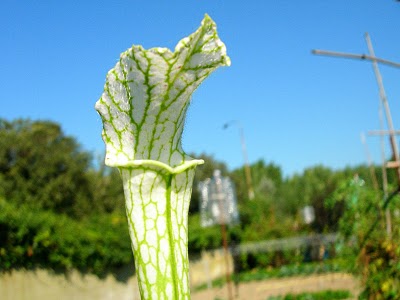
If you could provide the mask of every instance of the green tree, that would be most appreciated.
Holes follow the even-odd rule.
[[[86,173],[90,167],[91,157],[89,153],[82,151],[79,145],[74,138],[65,135],[58,124],[48,121],[15,120],[10,122],[1,118],[0,123],[0,191],[7,200],[19,204],[23,203],[37,207],[71,215],[76,217],[80,217],[90,212],[96,205],[93,200],[92,190]]]
[[[279,193],[283,181],[281,168],[273,163],[266,164],[264,160],[259,160],[251,165],[250,168],[252,179],[252,184],[256,197],[267,201],[267,199],[271,200],[275,199]],[[235,170],[231,174],[232,178],[236,185],[239,202],[246,202],[248,199],[248,189],[246,180],[244,166]]]
[[[251,165],[252,178],[254,191],[254,193],[263,197],[269,197],[274,198],[280,191],[283,179],[282,178],[282,171],[280,167],[273,163],[266,164],[264,160],[260,160]]]
[[[98,211],[102,213],[112,213],[116,211],[119,212],[125,213],[125,203],[123,187],[121,183],[121,177],[119,173],[118,169],[108,167],[101,163],[99,169],[90,169],[87,173],[90,182],[92,193]]]
[[[287,180],[284,184],[283,192],[284,204],[288,207],[284,208],[289,215],[296,216],[301,222],[299,214],[302,208],[307,205],[312,206],[315,212],[315,220],[312,225],[312,228],[319,233],[325,230],[329,231],[333,231],[341,212],[339,207],[335,207],[335,209],[327,209],[324,204],[325,199],[329,197],[337,187],[338,181],[343,175],[340,171],[335,172],[328,168],[320,165],[305,170],[301,175],[295,175]]]

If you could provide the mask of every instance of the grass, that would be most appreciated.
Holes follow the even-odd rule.
[[[282,266],[278,268],[264,269],[256,269],[249,271],[243,272],[239,274],[232,276],[232,280],[235,280],[234,276],[238,276],[235,278],[240,282],[260,281],[263,280],[277,278],[281,278],[297,276],[303,276],[319,274],[339,272],[350,272],[344,260],[335,258],[337,259],[327,260],[322,263],[317,262],[309,263],[305,263],[289,265]],[[225,278],[219,278],[212,281],[212,287],[222,287],[226,282]],[[208,288],[206,283],[196,287],[194,291],[202,290]]]
[[[349,291],[345,290],[327,290],[323,291],[310,293],[292,294],[288,294],[284,296],[273,296],[266,299],[268,300],[334,300],[347,299],[352,297],[352,295]]]

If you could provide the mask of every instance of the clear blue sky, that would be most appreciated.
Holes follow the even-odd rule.
[[[69,1],[18,1],[2,0],[0,6],[0,117],[11,120],[16,118],[47,119],[60,123],[66,133],[77,138],[83,149],[101,154],[105,148],[101,138],[101,121],[93,106],[102,93],[107,71],[115,65],[120,54],[133,44],[140,44],[147,48],[161,46],[173,49],[178,41],[194,31],[199,25],[205,13],[209,14],[217,24],[220,37],[225,43],[233,65],[228,68],[220,68],[195,91],[187,119],[183,142],[186,152],[206,153],[226,162],[231,169],[243,164],[238,128],[234,126],[222,131],[223,124],[230,120],[239,120],[244,128],[250,162],[260,159],[278,164],[286,175],[302,172],[304,168],[320,164],[335,168],[364,163],[366,159],[364,148],[360,141],[360,133],[379,128],[379,95],[371,64],[364,62],[311,55],[314,48],[357,53],[367,53],[364,35],[367,30],[371,35],[377,56],[400,62],[400,3],[390,0],[287,1],[237,0]],[[400,69],[381,67],[395,126],[400,124]],[[377,137],[369,137],[367,141],[374,160],[379,161],[379,145]]]

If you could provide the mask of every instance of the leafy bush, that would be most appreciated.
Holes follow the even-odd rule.
[[[203,250],[216,249],[222,247],[221,229],[218,225],[205,228],[201,227],[200,220],[200,214],[189,215],[189,223],[188,246],[189,252],[193,254],[199,254]]]
[[[133,262],[130,246],[130,242],[124,215],[104,215],[78,222],[63,215],[57,215],[52,212],[36,209],[23,205],[17,206],[0,199],[0,270],[5,271],[16,268],[32,268],[39,267],[65,271],[74,268],[84,272],[89,272],[99,275],[103,275],[111,270],[124,266]]]
[[[362,180],[356,177],[351,181],[343,182],[332,197],[327,203],[329,205],[334,205],[339,202],[343,202],[346,209],[339,223],[339,229],[343,239],[341,254],[348,259],[349,265],[353,265],[353,271],[362,277],[363,290],[359,299],[400,299],[400,218],[396,217],[392,219],[392,226],[393,230],[391,236],[386,233],[385,215],[384,211],[388,208],[390,213],[393,213],[394,208],[399,202],[398,190],[385,200],[381,193],[366,186]]]
[[[327,290],[325,291],[309,293],[294,294],[290,294],[283,296],[277,296],[269,297],[268,300],[334,300],[347,299],[351,297],[352,297],[352,295],[349,291],[345,290]]]
[[[360,296],[361,299],[400,299],[400,246],[397,241],[383,238],[368,242],[362,249],[360,254],[358,263],[363,280],[364,289]]]
[[[332,260],[327,260],[322,264],[316,262],[310,263],[306,263],[285,265],[277,268],[262,269],[258,269],[241,273],[239,276],[239,280],[242,282],[246,282],[256,280],[262,280],[274,278],[290,277],[292,276],[307,275],[328,273],[335,272],[347,272],[348,270],[345,260],[339,259],[334,259]]]

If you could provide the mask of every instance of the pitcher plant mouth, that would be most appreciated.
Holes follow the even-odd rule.
[[[106,145],[106,154],[105,163],[110,166],[121,166],[135,160],[153,160],[162,162],[174,168],[188,159],[181,146],[181,138],[187,110],[190,103],[191,95],[204,79],[212,73],[217,67],[230,64],[230,60],[226,53],[226,48],[217,35],[215,24],[207,14],[197,31],[180,41],[173,52],[166,48],[153,48],[146,50],[141,46],[134,46],[122,53],[116,66],[108,72],[103,94],[95,106],[103,121],[103,139]]]
[[[156,160],[151,160],[141,159],[143,160],[138,160],[128,161],[121,165],[116,164],[112,165],[112,167],[123,168],[133,168],[145,166],[151,166],[158,167],[172,174],[178,174],[183,172],[187,169],[192,167],[196,167],[198,165],[204,164],[204,160],[200,159],[193,159],[186,161],[182,162],[182,164],[172,167],[167,164],[164,163]]]
[[[230,66],[230,60],[226,53],[226,47],[218,37],[215,24],[209,16],[205,15],[200,27],[193,33],[179,42],[172,53],[168,48],[154,48],[146,50],[141,46],[134,46],[122,53],[115,67],[108,72],[103,94],[95,106],[103,121],[103,139],[106,145],[106,153],[105,164],[119,169],[122,178],[126,203],[126,211],[141,295],[142,299],[190,299],[189,277],[188,242],[188,213],[195,167],[205,161],[198,159],[192,159],[182,150],[181,141],[185,118],[191,95],[204,79],[220,66]]]

